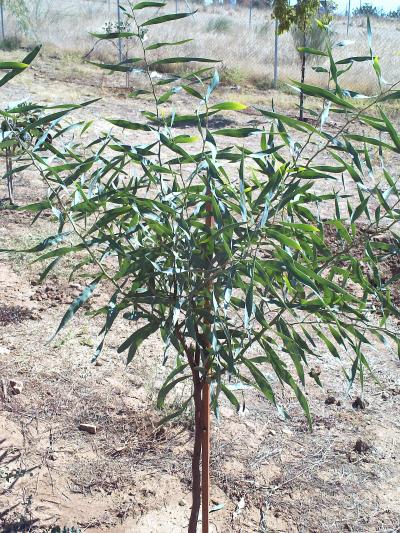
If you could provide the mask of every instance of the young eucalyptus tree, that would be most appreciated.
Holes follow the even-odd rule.
[[[333,86],[331,90],[296,82],[297,87],[312,98],[319,121],[316,126],[291,118],[272,109],[256,108],[265,124],[221,129],[213,127],[213,116],[246,108],[239,102],[214,101],[220,78],[209,66],[179,75],[153,76],[159,65],[210,63],[209,59],[163,53],[188,41],[159,42],[150,30],[192,13],[159,13],[148,19],[145,8],[163,9],[164,3],[150,1],[128,6],[124,12],[133,26],[129,36],[138,40],[142,55],[114,65],[100,65],[112,71],[140,70],[147,86],[142,85],[130,95],[143,105],[142,119],[134,123],[128,118],[109,117],[113,129],[91,142],[82,155],[58,148],[49,158],[35,152],[31,156],[49,188],[47,200],[26,207],[39,213],[50,206],[59,218],[58,232],[32,250],[45,252],[38,259],[49,262],[46,274],[66,257],[77,254],[72,272],[91,277],[90,282],[68,309],[57,331],[64,327],[103,282],[112,287],[108,304],[97,311],[105,320],[95,358],[100,356],[108,333],[117,319],[123,318],[132,330],[118,348],[131,364],[142,343],[153,334],[161,335],[166,349],[159,362],[173,367],[158,395],[158,407],[163,409],[168,395],[181,383],[191,383],[191,391],[177,412],[166,416],[165,423],[194,403],[194,444],[192,460],[192,507],[188,531],[195,533],[202,503],[202,532],[208,532],[208,478],[209,406],[216,412],[222,395],[238,410],[241,404],[234,390],[242,384],[253,386],[284,414],[267,371],[275,373],[280,384],[289,387],[300,403],[311,426],[311,415],[304,390],[310,378],[320,384],[319,377],[306,371],[310,361],[320,357],[317,341],[335,358],[354,355],[343,363],[350,384],[369,367],[363,348],[375,340],[389,339],[400,345],[396,332],[390,328],[389,314],[400,315],[390,296],[391,279],[384,279],[379,268],[382,260],[400,253],[400,239],[395,230],[400,217],[400,190],[396,179],[384,162],[385,152],[400,153],[400,136],[382,107],[400,98],[400,91],[391,86],[361,107],[355,101],[357,95],[340,86],[340,64],[350,68],[359,58],[335,61],[330,49],[322,54]],[[173,97],[181,90],[193,98],[193,113],[183,114],[173,106]],[[325,234],[333,226],[339,243],[333,250]],[[352,252],[361,239],[365,252],[360,262]],[[349,197],[341,182],[352,183],[356,193]],[[331,191],[319,192],[318,183],[333,183]],[[359,135],[360,123],[373,132],[369,135]],[[326,128],[331,119],[341,125],[334,130]],[[382,177],[371,185],[369,178],[372,172]],[[371,52],[364,60],[377,63]],[[76,237],[72,241],[67,230],[73,228]],[[377,147],[380,153],[379,161],[372,154]],[[182,133],[182,124],[192,126]],[[330,158],[321,163],[320,154]],[[107,38],[126,38],[117,34]]]
[[[2,119],[0,133],[0,155],[4,158],[5,164],[5,173],[3,177],[7,183],[8,197],[11,204],[14,204],[14,190],[13,181],[14,173],[23,170],[25,166],[14,169],[13,164],[14,158],[18,152],[18,159],[23,155],[24,147],[28,147],[30,139],[30,135],[26,130],[27,123],[26,116],[26,112],[32,111],[32,108],[28,109],[18,106],[16,107],[11,105],[6,109],[0,110],[0,115]],[[40,47],[35,47],[20,63],[16,62],[4,62],[0,64],[0,68],[8,71],[0,80],[0,87],[4,85],[14,77],[26,69],[40,51]]]
[[[82,106],[79,105],[46,106],[28,102],[23,102],[17,104],[11,103],[6,107],[0,110],[0,156],[5,162],[5,172],[2,177],[7,182],[8,199],[11,205],[15,204],[14,185],[14,176],[33,167],[32,154],[48,150],[52,153],[51,146],[53,137],[62,137],[72,126],[61,126],[60,121],[71,111]],[[4,85],[14,77],[25,70],[37,56],[42,47],[38,46],[31,50],[20,63],[14,62],[0,63],[1,68],[9,71],[0,81],[0,87]],[[46,112],[57,109],[58,111],[48,113]]]

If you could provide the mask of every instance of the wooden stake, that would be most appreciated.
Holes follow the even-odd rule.
[[[202,533],[209,533],[209,513],[210,491],[210,386],[208,382],[205,382],[203,386],[202,397]]]

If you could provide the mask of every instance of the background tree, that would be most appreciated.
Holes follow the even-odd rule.
[[[325,28],[322,29],[321,22],[314,19],[305,31],[296,24],[291,25],[291,32],[294,43],[299,55],[301,63],[301,81],[303,84],[305,80],[307,60],[315,60],[319,56],[313,54],[313,51],[325,52],[328,47],[332,46],[333,32],[329,24],[325,24]],[[300,120],[304,120],[304,93],[300,90],[299,117]],[[331,16],[323,14],[322,18],[324,22],[330,22]]]
[[[375,17],[379,17],[383,15],[383,10],[381,9],[376,8],[378,7],[371,5],[373,4],[364,3],[358,7],[353,10],[353,16]]]
[[[338,74],[342,65],[351,68],[355,58],[335,61],[330,50],[319,54],[328,58],[332,91],[298,82],[296,87],[315,99],[315,111],[319,119],[314,126],[268,109],[258,109],[265,125],[219,129],[213,126],[213,115],[246,108],[238,102],[211,102],[219,82],[218,74],[206,67],[156,80],[150,75],[159,65],[209,63],[209,59],[177,55],[160,57],[159,52],[183,44],[153,41],[149,28],[191,15],[165,13],[147,19],[142,10],[148,7],[163,8],[165,4],[151,1],[134,5],[126,12],[143,52],[141,58],[131,58],[131,63],[98,66],[117,72],[131,67],[141,68],[149,83],[130,94],[133,99],[149,94],[154,108],[145,101],[141,121],[133,122],[124,117],[108,119],[115,128],[93,140],[77,154],[69,146],[53,148],[51,158],[33,151],[31,157],[49,189],[47,198],[26,208],[37,213],[50,206],[58,218],[58,232],[30,250],[41,254],[38,260],[48,262],[42,279],[65,258],[76,256],[71,273],[91,280],[62,318],[57,334],[103,283],[110,302],[95,313],[105,318],[94,360],[100,356],[106,337],[116,320],[122,317],[133,329],[117,348],[131,364],[142,342],[153,334],[160,334],[166,349],[161,363],[170,365],[170,372],[158,395],[158,408],[165,408],[167,396],[184,383],[191,383],[190,391],[177,412],[166,411],[165,423],[194,403],[194,444],[192,462],[192,508],[188,531],[196,532],[202,495],[202,532],[208,532],[208,471],[200,474],[200,465],[209,466],[203,433],[208,438],[208,392],[211,388],[211,406],[217,415],[222,395],[238,410],[242,406],[234,391],[252,384],[286,417],[285,407],[278,402],[269,373],[274,373],[279,384],[288,386],[300,403],[311,426],[311,416],[304,389],[311,378],[320,384],[319,377],[306,369],[312,359],[321,357],[318,339],[332,356],[341,359],[350,385],[369,368],[364,349],[373,339],[400,344],[397,333],[390,328],[389,316],[400,314],[390,295],[390,283],[379,270],[382,259],[400,254],[400,240],[395,230],[400,218],[400,189],[387,167],[372,187],[367,180],[373,167],[372,151],[379,147],[381,161],[386,151],[400,153],[399,134],[381,107],[400,95],[392,86],[361,108],[351,100],[359,96],[342,88]],[[181,115],[172,102],[180,90],[193,97],[194,112]],[[336,184],[330,192],[319,193],[314,186],[319,179]],[[338,187],[344,178],[352,181],[357,194],[350,196]],[[371,51],[364,59],[380,78],[380,68]],[[347,118],[333,133],[325,127],[331,118]],[[360,123],[377,132],[376,138],[359,134]],[[139,139],[117,134],[118,130],[144,134]],[[354,257],[353,249],[362,242],[363,260]],[[333,247],[328,238],[329,228],[334,228],[337,241]],[[183,124],[190,125],[184,134],[176,130]],[[254,135],[259,137],[259,147],[254,148]],[[124,38],[119,34],[104,38]],[[45,133],[52,133],[51,123]]]
[[[293,22],[294,18],[294,12],[288,0],[274,0],[272,12],[272,16],[275,20],[275,30],[274,53],[274,88],[277,89],[278,75],[278,58],[279,36],[289,30],[290,27]]]
[[[332,0],[322,0],[321,4],[322,4],[324,11],[325,14],[327,15],[331,15],[337,12],[338,8],[338,5],[336,1]]]
[[[0,0],[0,14],[1,24],[2,40],[4,41],[6,38],[5,20],[5,16],[6,12],[8,12],[15,17],[19,30],[25,33],[29,30],[29,14],[27,6],[25,0]]]
[[[278,33],[281,34],[287,31],[291,28],[294,28],[293,36],[300,54],[301,64],[301,82],[302,84],[305,80],[307,49],[307,39],[317,41],[317,35],[324,39],[325,35],[315,23],[315,19],[320,8],[320,0],[300,0],[292,6],[288,0],[276,0],[273,15],[279,21],[278,29]],[[299,120],[304,121],[304,92],[300,89],[299,114]]]

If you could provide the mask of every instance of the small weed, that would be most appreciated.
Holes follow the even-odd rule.
[[[258,77],[251,80],[256,88],[259,90],[268,90],[273,88],[273,81],[270,77],[266,76],[262,76],[264,77]]]
[[[54,349],[56,349],[60,348],[65,345],[66,345],[72,341],[75,337],[75,334],[72,329],[65,334],[66,335],[61,336],[55,341],[54,345]]]
[[[223,84],[230,85],[241,85],[245,84],[248,80],[246,73],[238,67],[224,67],[221,72],[220,77]]]

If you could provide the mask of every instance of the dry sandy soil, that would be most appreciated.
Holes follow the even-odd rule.
[[[90,363],[100,323],[80,313],[71,325],[51,343],[46,343],[73,297],[80,291],[79,282],[67,282],[62,270],[38,286],[40,267],[25,255],[1,255],[0,260],[0,497],[0,527],[3,532],[50,531],[54,528],[74,527],[87,532],[184,533],[190,509],[190,462],[192,433],[190,415],[162,429],[155,427],[162,414],[156,411],[153,402],[167,370],[160,368],[162,349],[158,337],[143,345],[134,362],[128,368],[115,349],[127,334],[125,325],[121,322],[111,334],[99,364]],[[224,507],[212,514],[212,532],[329,533],[342,532],[367,533],[400,532],[400,364],[390,347],[376,345],[368,351],[370,363],[380,383],[367,376],[362,402],[358,385],[348,392],[340,365],[322,350],[319,362],[324,389],[308,384],[309,399],[314,415],[314,430],[310,432],[295,399],[284,389],[278,392],[292,419],[282,422],[272,406],[254,391],[245,391],[246,410],[240,416],[223,403],[221,421],[213,421],[212,452],[212,503]],[[41,62],[2,90],[1,101],[29,98],[41,102],[81,101],[98,95],[105,98],[84,111],[85,117],[115,116],[135,118],[134,104],[119,91],[101,86],[99,72],[60,68],[55,58]],[[55,230],[49,216],[30,226],[31,216],[2,208],[0,212],[0,247],[28,247]],[[42,186],[31,174],[17,180],[16,193],[20,204],[40,198]],[[80,423],[96,424],[98,432],[94,435],[78,430]],[[105,124],[98,120],[93,131],[100,131]],[[240,121],[247,123],[253,118],[241,114]],[[260,94],[253,94],[254,101],[265,97]]]

